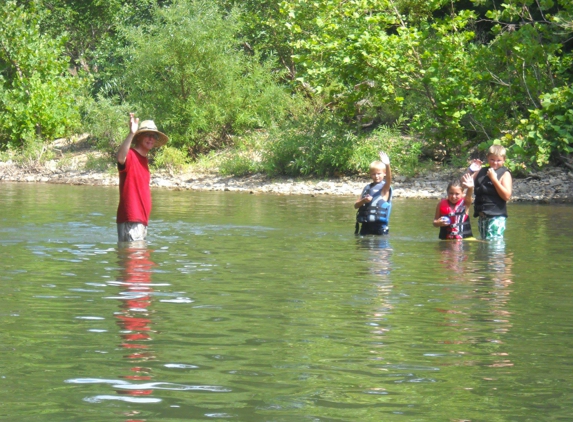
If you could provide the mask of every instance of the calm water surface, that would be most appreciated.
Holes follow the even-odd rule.
[[[147,248],[117,248],[114,217],[118,194],[116,188],[13,184],[0,184],[0,420],[5,421],[411,421],[573,421],[573,263],[573,207],[511,204],[505,243],[438,242],[438,230],[431,226],[436,201],[395,199],[389,237],[356,238],[353,234],[353,198],[289,196],[153,191],[154,208]]]

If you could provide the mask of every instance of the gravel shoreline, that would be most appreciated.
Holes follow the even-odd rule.
[[[175,175],[157,172],[152,174],[151,187],[177,190],[247,192],[253,194],[306,195],[333,195],[358,196],[365,184],[369,182],[368,177],[345,177],[333,179],[318,179],[272,178],[259,174],[242,177],[230,177],[213,174],[188,173]],[[111,186],[118,185],[118,175],[105,172],[82,171],[75,169],[60,170],[53,164],[31,170],[21,168],[10,162],[0,162],[0,182],[46,183],[80,185]],[[573,203],[573,172],[562,168],[551,168],[523,179],[514,179],[512,201],[522,201],[544,203]],[[395,198],[422,198],[435,199],[445,197],[445,189],[448,181],[463,174],[464,169],[429,173],[424,176],[413,178],[395,176],[393,182],[393,194]]]

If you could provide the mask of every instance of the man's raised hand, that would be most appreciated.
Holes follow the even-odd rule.
[[[139,118],[135,118],[135,113],[130,113],[130,118],[129,125],[130,131],[133,135],[134,134],[137,132],[139,125]]]

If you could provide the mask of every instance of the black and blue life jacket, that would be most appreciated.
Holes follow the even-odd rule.
[[[362,205],[358,210],[356,216],[356,223],[380,223],[386,226],[388,225],[392,206],[391,200],[392,198],[392,187],[389,191],[388,200],[384,200],[381,196],[381,192],[385,182],[383,182],[376,184],[369,184],[364,189],[361,196],[362,198],[369,194],[373,198],[370,203]]]

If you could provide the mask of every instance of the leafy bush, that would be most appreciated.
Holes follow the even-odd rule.
[[[165,146],[160,148],[153,153],[153,167],[157,169],[162,168],[166,169],[168,172],[173,173],[182,171],[188,164],[188,160],[185,152],[173,147],[169,146]]]
[[[393,167],[398,173],[409,175],[416,172],[422,144],[408,137],[402,136],[397,128],[382,126],[371,133],[355,135],[329,113],[317,116],[310,114],[293,123],[291,127],[280,127],[269,136],[269,141],[264,145],[263,164],[271,174],[281,174],[294,176],[309,175],[327,176],[348,174],[367,173],[371,162],[378,159],[379,151],[385,151],[390,155]]]
[[[384,151],[389,155],[393,171],[402,175],[416,175],[419,171],[419,157],[421,153],[422,143],[411,138],[402,136],[396,129],[383,126],[375,130],[372,134],[363,137],[357,141],[348,165],[348,171],[356,173],[367,173],[371,162],[378,159],[379,151]]]
[[[244,176],[262,172],[264,168],[261,162],[253,158],[255,157],[244,153],[233,154],[222,162],[219,167],[219,173],[223,175],[227,175]]]
[[[92,153],[88,153],[84,166],[85,170],[90,171],[105,171],[110,169],[112,165],[108,157],[102,156],[98,156]]]
[[[573,86],[565,86],[560,88],[555,88],[552,92],[541,95],[541,107],[530,111],[529,118],[521,120],[521,124],[517,127],[517,132],[511,152],[528,163],[533,163],[540,167],[549,163],[552,156],[560,154],[567,155],[573,152]]]
[[[39,29],[38,20],[43,11],[16,5],[14,1],[0,3],[0,46],[0,141],[0,145],[18,147],[66,136],[79,127],[80,120],[78,100],[83,94],[84,81],[68,73],[68,59],[64,53],[64,37],[52,37],[42,34]]]
[[[268,133],[261,131],[254,131],[236,139],[233,146],[220,152],[216,158],[219,173],[223,175],[229,175],[242,176],[264,172],[264,167],[262,161],[262,152],[268,139]]]
[[[124,103],[122,105],[117,97],[107,98],[101,95],[97,95],[96,99],[85,103],[82,111],[85,130],[89,133],[90,139],[98,150],[104,153],[106,159],[111,163],[115,163],[117,149],[126,136],[129,130],[128,126],[129,112],[133,111],[131,105]]]
[[[128,97],[132,103],[137,104],[143,114],[150,116],[170,135],[173,146],[185,148],[192,157],[199,153],[223,147],[231,142],[232,135],[269,125],[276,119],[280,119],[289,101],[287,93],[274,82],[275,75],[267,64],[260,65],[258,57],[245,54],[238,38],[239,28],[236,13],[232,12],[224,16],[217,8],[215,2],[204,0],[175,0],[170,6],[154,9],[154,22],[144,27],[125,29],[127,38],[132,44],[125,81],[130,93]]]
[[[340,123],[335,120],[331,114],[315,115],[310,114],[285,123],[279,127],[272,130],[269,136],[269,140],[265,145],[263,153],[263,163],[269,173],[294,176],[307,175],[330,175],[343,172],[350,156],[354,137],[350,132],[345,132]]]
[[[55,153],[50,149],[46,143],[33,142],[29,142],[18,148],[18,154],[13,155],[14,162],[18,164],[20,167],[33,169],[44,164],[55,157]]]

